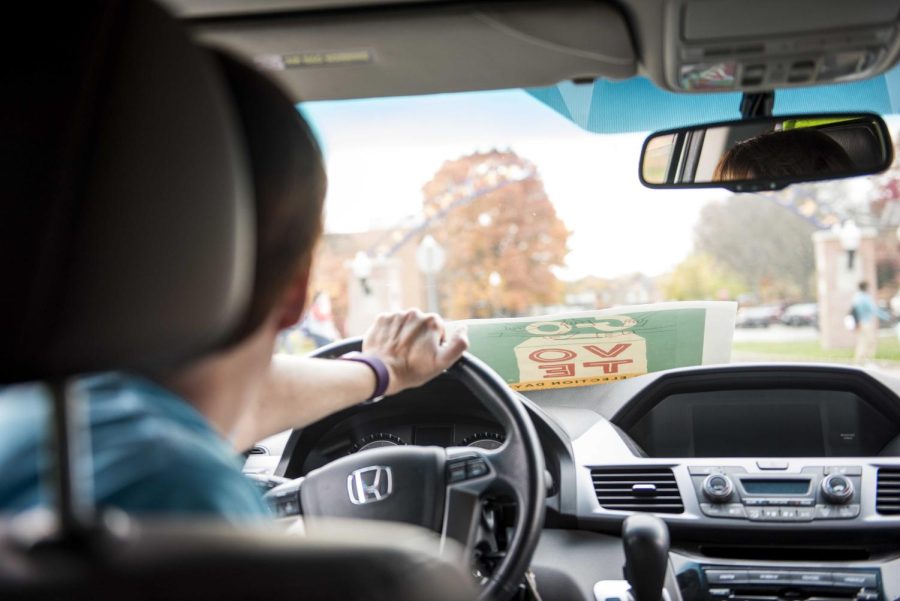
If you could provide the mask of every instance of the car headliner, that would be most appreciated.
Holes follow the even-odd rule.
[[[593,82],[589,96],[606,96],[614,81],[626,80],[626,87],[674,89],[673,76],[682,37],[698,44],[740,40],[743,45],[802,36],[822,36],[822,49],[804,51],[807,57],[839,47],[860,31],[895,30],[898,20],[894,2],[858,0],[850,11],[845,0],[721,0],[713,3],[696,0],[558,0],[551,2],[497,0],[460,2],[433,0],[160,0],[191,27],[200,41],[227,49],[261,65],[288,57],[320,59],[326,55],[357,55],[362,60],[280,63],[273,72],[300,101],[396,96],[510,88],[554,88],[558,82]],[[711,115],[696,93],[686,93],[676,104],[691,104],[703,120],[735,116],[737,102],[720,92],[699,92],[723,108]],[[895,37],[879,53],[875,66],[852,77],[870,77],[888,70],[900,56],[900,37]],[[654,129],[654,124],[586,120],[591,131],[621,131]],[[560,96],[555,108],[583,114],[594,112],[574,107],[570,91],[556,89],[545,96]],[[851,107],[816,106],[817,110],[847,110]],[[858,107],[885,113],[874,106]],[[804,81],[788,87],[811,85]],[[670,119],[660,126],[677,124]]]
[[[741,93],[727,93],[696,95],[679,94],[660,89],[646,78],[638,76],[624,81],[597,80],[591,84],[577,85],[571,82],[563,82],[554,86],[527,89],[528,93],[583,129],[596,133],[617,133],[649,131],[740,118]],[[883,115],[900,113],[900,65],[882,75],[863,81],[805,88],[795,88],[776,91],[775,114],[799,114],[813,112],[871,112]]]

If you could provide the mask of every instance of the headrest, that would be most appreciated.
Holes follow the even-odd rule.
[[[311,129],[297,109],[294,102],[275,81],[257,69],[222,51],[215,53],[234,98],[239,119],[243,127],[248,159],[253,175],[254,203],[256,226],[256,255],[253,290],[249,308],[234,336],[235,342],[259,328],[296,272],[299,259],[312,251],[322,226],[322,212],[327,180],[322,153]]]
[[[143,1],[97,0],[54,5],[53,9],[20,2],[5,17],[24,35],[5,38],[7,56],[18,56],[4,72],[4,93],[0,100],[0,162],[3,166],[0,205],[0,383],[62,377],[83,372],[117,369],[151,372],[171,367],[223,344],[245,314],[252,279],[254,240],[252,193],[240,129],[230,97],[212,56],[191,42],[186,32],[156,5]],[[12,50],[21,38],[35,41],[27,52]]]
[[[882,163],[883,159],[880,152],[882,145],[877,138],[870,124],[865,122],[861,123],[836,123],[820,130],[836,141],[845,151],[853,163],[855,169],[860,170],[873,169]]]

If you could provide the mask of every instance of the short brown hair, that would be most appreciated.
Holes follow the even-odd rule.
[[[287,94],[276,84],[257,70],[223,53],[217,53],[235,100],[251,166],[255,197],[257,244],[253,293],[248,313],[231,341],[238,342],[258,328],[275,305],[301,261],[312,253],[322,229],[322,213],[327,181],[322,155],[313,133]]]
[[[827,135],[819,131],[810,129],[798,129],[786,131],[771,132],[740,142],[728,150],[719,161],[713,176],[713,181],[735,181],[766,177],[774,178],[796,176],[809,176],[821,173],[850,173],[854,167],[853,162],[842,146]]]

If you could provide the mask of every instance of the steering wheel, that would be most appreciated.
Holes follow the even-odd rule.
[[[505,552],[495,553],[493,572],[483,578],[479,600],[508,599],[518,588],[529,565],[543,525],[546,490],[543,453],[537,433],[524,407],[507,385],[482,361],[467,353],[446,372],[464,384],[499,421],[507,435],[500,448],[489,450],[471,447],[439,447],[397,446],[376,448],[338,459],[309,473],[300,485],[299,495],[304,516],[387,520],[411,523],[439,532],[443,550],[446,539],[455,540],[466,552],[461,561],[472,562],[481,531],[493,520],[482,510],[488,500],[500,497],[515,502],[514,525]],[[333,358],[361,348],[361,339],[348,339],[318,349],[312,356]]]

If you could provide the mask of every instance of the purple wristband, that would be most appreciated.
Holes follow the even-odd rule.
[[[375,389],[371,396],[362,403],[373,403],[381,400],[388,388],[390,381],[390,376],[387,368],[383,361],[373,356],[364,354],[357,352],[351,352],[339,357],[339,359],[362,363],[368,366],[374,373],[376,380]]]

